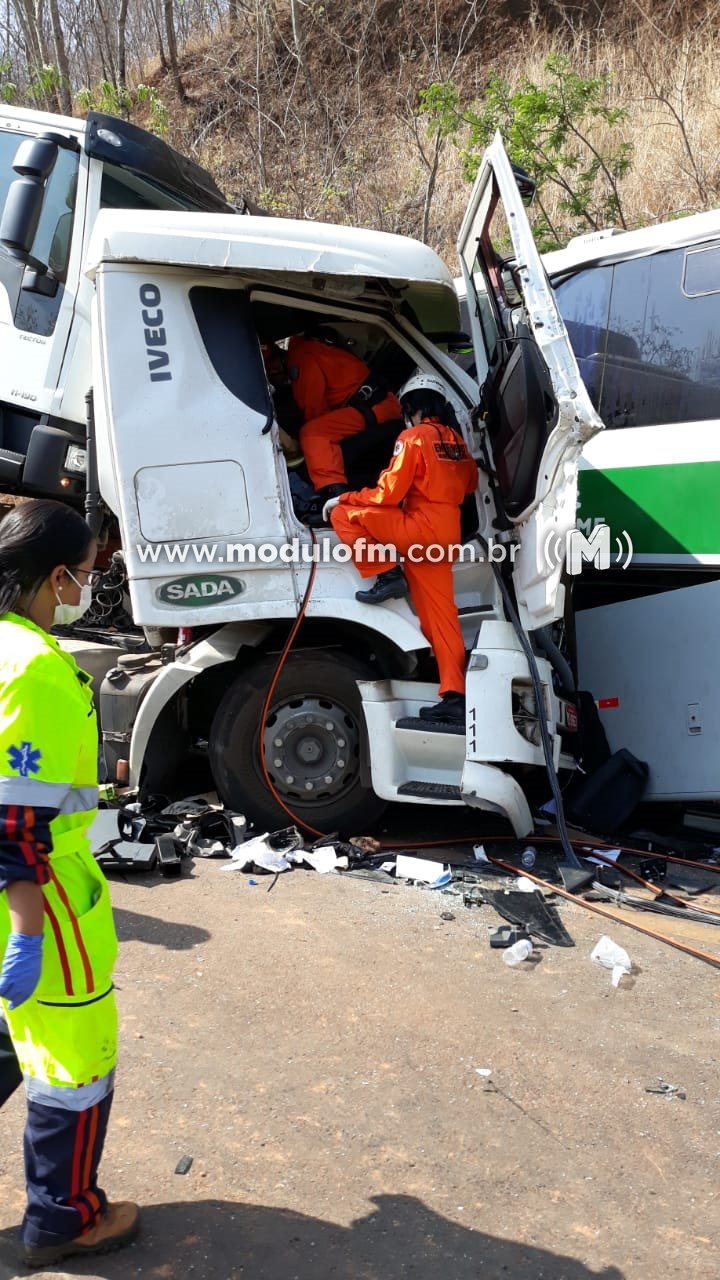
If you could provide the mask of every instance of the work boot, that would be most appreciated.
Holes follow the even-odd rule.
[[[372,587],[366,590],[357,591],[355,597],[360,602],[373,605],[380,604],[392,598],[402,598],[408,594],[408,585],[402,570],[399,565],[378,576]]]
[[[419,712],[419,717],[424,720],[430,722],[450,724],[465,724],[466,712],[466,704],[465,695],[455,692],[447,692],[439,703],[431,707],[422,707]]]
[[[322,511],[326,502],[350,490],[350,486],[345,483],[335,483],[324,487],[316,493],[314,501],[316,505],[316,510],[308,515],[304,522],[309,528],[318,529],[330,527],[330,521],[323,519]]]
[[[350,486],[347,482],[340,483],[339,482],[325,486],[317,492],[321,500],[323,505],[329,500],[339,496],[346,492],[350,491]]]
[[[36,1246],[23,1243],[20,1247],[20,1258],[26,1267],[33,1269],[46,1268],[70,1256],[94,1255],[115,1251],[132,1242],[138,1234],[140,1223],[140,1208],[132,1202],[118,1202],[113,1204],[108,1204],[106,1213],[87,1231],[71,1240],[48,1246]]]

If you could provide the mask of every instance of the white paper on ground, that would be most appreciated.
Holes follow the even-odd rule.
[[[97,852],[110,841],[119,840],[118,819],[118,810],[100,810],[87,831],[87,837],[90,843],[91,852]]]
[[[439,880],[445,872],[444,863],[399,854],[396,860],[396,877],[410,879],[432,884]]]
[[[254,853],[268,852],[268,847],[266,843],[269,832],[267,832],[259,836],[255,836],[238,844],[231,850],[229,855],[233,862],[239,862],[243,866],[254,860]]]
[[[487,862],[489,861],[483,845],[479,844],[474,846],[474,857],[477,862]]]
[[[329,845],[325,846],[321,846],[311,851],[303,851],[303,860],[319,873],[324,874],[334,871],[338,862],[334,846]]]

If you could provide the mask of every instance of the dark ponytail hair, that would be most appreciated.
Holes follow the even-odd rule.
[[[462,432],[453,406],[439,392],[429,388],[419,388],[410,391],[402,397],[402,408],[409,419],[417,412],[421,412],[423,418],[435,418],[458,434],[462,436]]]
[[[77,566],[86,558],[92,541],[92,534],[87,523],[76,511],[61,502],[40,499],[28,501],[12,508],[0,523],[0,615],[15,610],[21,597],[34,594],[57,565]]]

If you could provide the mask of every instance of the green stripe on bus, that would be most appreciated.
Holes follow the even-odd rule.
[[[632,540],[635,554],[720,554],[720,462],[697,463],[609,469],[604,471],[582,468],[579,473],[580,520],[605,520],[615,536],[626,530]]]

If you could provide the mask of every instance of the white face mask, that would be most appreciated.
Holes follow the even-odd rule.
[[[91,604],[92,596],[92,590],[89,584],[81,585],[74,576],[70,570],[66,570],[67,574],[80,589],[81,594],[79,603],[75,605],[62,602],[56,592],[57,605],[54,612],[54,626],[65,626],[70,625],[79,620],[88,610]]]

